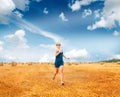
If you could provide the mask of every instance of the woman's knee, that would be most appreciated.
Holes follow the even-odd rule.
[[[56,71],[56,74],[58,74],[58,71]]]
[[[61,69],[60,72],[60,74],[63,74],[63,69]]]
[[[58,74],[58,70],[57,69],[55,73]]]

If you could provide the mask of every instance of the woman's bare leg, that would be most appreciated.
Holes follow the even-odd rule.
[[[60,72],[61,84],[65,85],[64,84],[64,73],[63,75],[64,66],[60,66]]]
[[[54,74],[53,79],[53,81],[58,73],[59,69],[60,68],[56,68],[55,74]]]

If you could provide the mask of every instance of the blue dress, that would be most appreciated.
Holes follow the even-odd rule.
[[[58,54],[55,59],[55,67],[58,68],[62,65],[64,65],[63,58],[63,52],[62,52]]]

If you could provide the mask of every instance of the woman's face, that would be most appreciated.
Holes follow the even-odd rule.
[[[56,44],[56,47],[59,49],[61,45],[60,44]]]

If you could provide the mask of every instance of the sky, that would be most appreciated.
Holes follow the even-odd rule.
[[[79,62],[93,62],[112,59],[120,59],[120,42],[119,44],[120,36],[120,8],[119,3],[120,5],[120,0],[0,0],[0,61],[9,62],[13,61],[22,62],[54,62],[55,56],[54,58],[55,43],[60,41],[64,54],[70,58],[70,60],[64,60],[70,62],[76,61]]]

